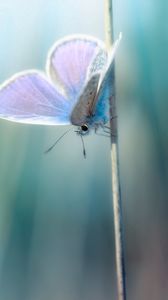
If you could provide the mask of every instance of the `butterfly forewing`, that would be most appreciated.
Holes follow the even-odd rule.
[[[107,52],[102,48],[95,54],[88,68],[87,73],[87,80],[83,90],[79,97],[77,102],[72,112],[71,116],[71,120],[72,124],[80,126],[81,125],[85,123],[91,123],[93,115],[93,108],[95,107],[95,103],[97,92],[100,76],[102,70],[106,67],[107,61]]]
[[[99,73],[93,75],[86,85],[81,95],[80,96],[78,101],[73,110],[71,114],[71,120],[72,124],[80,126],[88,122],[91,117],[92,117],[92,113],[93,109],[92,108],[97,91],[100,75]]]
[[[56,44],[50,52],[47,65],[48,74],[56,85],[61,87],[63,91],[69,98],[74,104],[78,101],[80,95],[86,83],[88,76],[88,69],[99,51],[103,51],[105,45],[100,41],[92,37],[83,35],[76,35],[71,37],[63,39]]]

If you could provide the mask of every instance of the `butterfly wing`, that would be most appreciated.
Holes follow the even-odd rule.
[[[67,124],[71,123],[70,118],[73,109],[80,97],[80,102],[84,103],[83,99],[87,97],[91,90],[95,96],[95,90],[98,84],[98,78],[94,83],[94,79],[89,79],[94,73],[102,68],[102,64],[98,66],[96,58],[101,53],[106,56],[103,43],[96,39],[88,36],[78,35],[69,37],[59,41],[53,48],[48,56],[47,67],[48,74],[54,85],[40,73],[36,71],[28,72],[15,76],[6,82],[0,89],[0,118],[2,118],[17,122],[36,124],[56,125]],[[82,113],[86,114],[88,106],[85,104],[81,112]],[[89,99],[89,103],[93,103],[93,96]],[[81,96],[82,91],[84,91],[84,95]],[[91,70],[90,66],[94,66]]]
[[[89,78],[94,75],[93,74],[102,72],[105,67],[107,67],[108,59],[107,51],[106,51],[102,49],[100,49],[94,58],[88,69],[88,78]]]
[[[93,59],[88,67],[87,74],[87,80],[85,85],[80,95],[78,100],[73,109],[71,115],[71,120],[72,124],[76,125],[81,126],[82,124],[89,123],[93,116],[93,108],[97,92],[100,76],[102,70],[106,67],[107,61],[107,53],[104,49],[100,48],[97,52]]]
[[[64,96],[60,94],[50,82],[46,79],[44,75],[36,71],[32,71],[15,76],[9,80],[1,87],[0,92],[0,118],[23,123],[39,124],[50,125],[61,125],[70,123],[69,117],[71,108],[70,104]]]
[[[84,88],[83,92],[82,93],[79,98],[79,99],[72,112],[70,117],[72,124],[80,126],[86,123],[88,123],[89,118],[93,117],[92,116],[92,106],[97,93],[97,89],[99,81],[100,75],[101,74],[97,73],[93,75]]]
[[[81,35],[75,35],[58,41],[51,50],[48,57],[47,66],[47,72],[52,80],[63,93],[69,97],[71,102],[75,105],[78,100],[85,85],[93,70],[90,70],[90,66],[99,52],[106,53],[104,49],[104,44],[99,40],[89,36]]]
[[[109,100],[113,87],[114,81],[113,74],[114,74],[113,70],[114,64],[113,64],[115,56],[117,50],[122,37],[121,32],[118,39],[117,39],[109,53],[109,55],[107,67],[103,73],[101,78],[100,81],[98,89],[98,94],[95,99],[95,103],[93,105],[93,110],[94,120],[91,120],[97,123],[105,123],[108,121],[109,107]]]

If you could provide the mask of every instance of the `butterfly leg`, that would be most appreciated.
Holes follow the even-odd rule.
[[[110,133],[110,127],[103,124],[99,124],[99,125],[103,131],[103,132],[111,134]]]
[[[96,134],[101,136],[110,137],[110,133],[107,131],[105,131],[102,124],[96,124],[94,130],[95,128],[95,134]],[[98,131],[101,126],[101,129],[103,129],[103,133],[102,133]]]
[[[111,130],[111,127],[109,126],[104,125],[100,124],[101,127],[104,128]],[[117,118],[117,116],[113,116],[109,119],[112,120],[116,118]]]
[[[111,128],[108,126],[101,124],[100,125],[101,129],[102,127],[103,132],[108,134],[113,137],[116,137],[117,135],[111,132]]]
[[[118,118],[118,116],[116,115],[112,116],[111,115],[110,120],[112,120]]]

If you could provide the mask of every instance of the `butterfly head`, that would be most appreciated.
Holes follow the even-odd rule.
[[[83,124],[82,126],[81,124],[80,130],[82,134],[84,134],[88,133],[89,129],[88,125],[87,124]]]
[[[89,128],[88,124],[83,124],[79,126],[78,129],[77,131],[76,129],[77,134],[82,135],[82,136],[88,134],[89,132]]]

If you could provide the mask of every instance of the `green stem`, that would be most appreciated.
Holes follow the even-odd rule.
[[[125,271],[124,255],[123,246],[123,232],[122,209],[120,188],[119,165],[118,144],[118,132],[117,119],[115,116],[117,115],[116,110],[116,104],[115,81],[115,65],[113,69],[112,80],[112,84],[111,95],[109,100],[110,102],[110,117],[111,139],[111,151],[112,173],[112,192],[113,200],[114,222],[115,238],[116,260],[117,283],[118,285],[118,300],[126,300],[126,294]],[[111,48],[113,41],[113,19],[112,4],[112,0],[104,0],[105,6],[105,36],[107,48]]]

